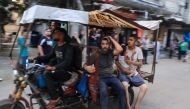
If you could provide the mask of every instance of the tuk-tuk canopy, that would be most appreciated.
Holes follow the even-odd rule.
[[[98,11],[100,10],[89,12],[76,10],[60,8],[47,6],[35,5],[25,11],[20,22],[22,24],[31,23],[38,19],[39,20],[53,20],[69,22],[74,22],[83,24],[88,25],[98,26],[101,27],[120,28],[130,28],[143,29],[147,29],[154,30],[159,28],[160,21],[133,21],[117,14],[110,10]]]
[[[37,5],[33,6],[25,11],[24,12],[24,13],[20,22],[22,24],[30,23],[35,22],[33,21],[37,19],[42,20],[54,20],[70,22],[74,22],[84,24],[88,24],[89,21],[88,12],[75,10],[59,8],[47,6],[46,6]]]
[[[134,21],[137,23],[140,25],[141,25],[151,30],[156,30],[160,28],[160,22],[161,24],[162,20],[152,20],[150,21]]]

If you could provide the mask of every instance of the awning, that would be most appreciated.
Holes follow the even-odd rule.
[[[88,24],[89,21],[88,12],[75,10],[59,8],[47,6],[36,5],[30,8],[25,11],[20,22],[21,24],[32,23],[35,19],[48,20],[53,20],[64,21],[80,23],[84,24]]]
[[[162,20],[153,20],[151,21],[134,21],[137,23],[140,25],[141,25],[151,30],[156,30],[160,28],[160,22],[161,24]]]

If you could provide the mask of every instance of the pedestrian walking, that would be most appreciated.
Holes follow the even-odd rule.
[[[149,43],[148,36],[145,36],[142,41],[142,48],[144,60],[143,58],[143,64],[149,64],[147,63],[148,51],[148,45]]]
[[[183,57],[183,62],[186,62],[187,54],[188,49],[189,51],[188,46],[189,46],[188,42],[186,42],[183,38],[182,42],[179,43],[179,48],[180,46],[179,51],[178,59],[181,60]]]
[[[176,51],[176,50],[178,47],[178,40],[177,39],[173,39],[170,45],[170,47],[169,58],[172,59],[173,55]]]
[[[18,44],[20,49],[19,60],[19,62],[21,58],[21,63],[25,68],[26,64],[26,61],[28,57],[28,44],[29,46],[28,40],[29,36],[27,31],[25,30],[23,30],[22,34],[18,39]]]

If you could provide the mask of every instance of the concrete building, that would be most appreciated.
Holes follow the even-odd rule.
[[[171,39],[175,38],[182,39],[185,34],[186,33],[190,31],[189,27],[190,21],[190,0],[113,0],[113,4],[115,5],[127,7],[134,12],[138,13],[142,13],[141,17],[139,17],[139,20],[159,20],[157,19],[163,20],[163,23],[161,24],[160,33],[159,37],[162,38],[165,48],[170,46]]]

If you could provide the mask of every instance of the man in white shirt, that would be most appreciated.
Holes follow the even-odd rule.
[[[148,51],[148,45],[149,43],[148,36],[145,36],[142,41],[142,45],[143,45],[142,49],[143,51],[143,55],[144,59],[143,60],[143,64],[149,64],[147,63]]]
[[[137,100],[135,104],[133,109],[140,109],[140,105],[146,93],[148,88],[143,79],[138,72],[137,69],[142,66],[143,55],[142,52],[141,48],[135,46],[137,39],[135,36],[130,36],[128,39],[128,46],[126,47],[126,51],[124,56],[119,56],[119,61],[116,61],[116,64],[121,71],[122,72],[119,77],[119,78],[123,84],[125,88],[127,101],[130,101],[129,100],[128,91],[129,83],[130,83],[135,86],[140,88],[139,94],[138,95]],[[129,102],[126,104],[128,105],[128,109],[131,109]]]

